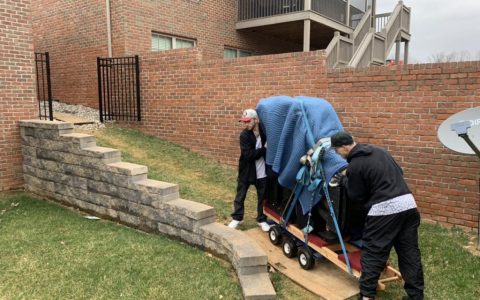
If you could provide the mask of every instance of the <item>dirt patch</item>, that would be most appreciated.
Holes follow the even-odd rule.
[[[469,251],[472,255],[479,257],[480,257],[480,251],[478,247],[477,236],[472,236],[470,238],[467,246],[464,246],[465,249]]]

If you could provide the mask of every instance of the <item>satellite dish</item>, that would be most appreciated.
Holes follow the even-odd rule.
[[[451,116],[441,124],[437,132],[439,139],[444,146],[454,151],[465,154],[475,154],[474,150],[470,147],[464,139],[459,136],[459,134],[467,134],[471,141],[478,147],[480,147],[480,106],[462,111]]]

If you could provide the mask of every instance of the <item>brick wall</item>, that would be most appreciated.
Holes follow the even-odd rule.
[[[302,45],[285,42],[270,36],[235,31],[237,9],[235,0],[211,0],[193,1],[187,0],[153,1],[133,0],[135,1],[111,1],[112,56],[151,55],[151,37],[154,32],[195,39],[204,59],[222,59],[225,46],[248,50],[258,54],[289,52],[302,50]],[[104,0],[87,1],[67,0],[37,0],[33,2],[34,45],[37,52],[50,52],[53,97],[63,102],[98,107],[96,56],[106,57],[108,53],[107,48],[106,6]]]
[[[259,99],[273,95],[296,95],[301,94],[322,97],[325,93],[327,85],[325,76],[323,52],[294,53],[252,57],[230,60],[201,60],[198,50],[179,49],[169,52],[153,54],[141,57],[142,106],[143,130],[151,134],[168,139],[210,157],[213,157],[224,163],[235,164],[238,160],[238,133],[243,128],[238,119],[244,109],[250,107],[255,107]]]
[[[105,0],[88,1],[66,0],[34,0],[32,4],[32,16],[34,40],[34,47],[36,52],[50,52],[52,91],[53,97],[67,103],[88,105],[94,107],[98,107],[98,96],[96,61],[97,56],[107,57],[107,38]]]
[[[406,177],[415,194],[424,217],[446,224],[475,228],[479,206],[479,166],[477,157],[458,154],[444,148],[437,139],[436,131],[442,121],[452,114],[467,108],[478,106],[480,102],[480,62],[428,65],[410,65],[402,67],[378,67],[354,71],[340,70],[325,70],[324,52],[295,53],[243,58],[229,61],[217,60],[203,61],[199,52],[195,50],[178,50],[170,52],[145,56],[141,59],[142,79],[143,122],[139,128],[146,132],[182,145],[197,152],[235,166],[238,158],[238,135],[242,127],[237,121],[242,110],[247,107],[254,107],[259,99],[274,95],[306,95],[325,98],[333,104],[347,130],[351,131],[361,142],[376,144],[390,150],[405,171]]]
[[[31,34],[30,11],[30,0],[7,0],[0,2],[0,120],[0,191],[20,188],[23,183],[21,164],[21,148],[18,119],[35,117],[37,113],[37,105],[34,87],[34,65],[33,44]]]
[[[397,68],[379,67],[355,71],[334,71],[328,73],[328,91],[327,98],[337,109],[345,127],[354,133],[360,142],[378,144],[390,150],[404,169],[406,177],[417,199],[423,216],[447,224],[453,224],[470,228],[477,228],[477,215],[479,208],[479,178],[480,164],[476,156],[458,154],[442,146],[437,137],[437,130],[441,123],[451,115],[467,108],[480,106],[480,61],[459,63],[412,65]]]
[[[294,44],[279,40],[273,37],[250,32],[238,32],[235,28],[237,17],[237,0],[209,0],[195,1],[187,0],[159,1],[147,1],[135,0],[129,2],[128,9],[124,11],[125,21],[125,30],[127,34],[126,47],[126,53],[143,55],[151,53],[151,31],[188,38],[197,40],[197,48],[200,49],[205,59],[216,59],[223,58],[223,51],[225,46],[248,50],[260,54],[267,54],[298,51],[302,51],[302,44]]]

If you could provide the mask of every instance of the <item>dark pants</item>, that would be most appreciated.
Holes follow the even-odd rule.
[[[239,221],[243,220],[244,214],[244,203],[247,193],[248,189],[250,185],[242,182],[238,179],[237,187],[237,191],[236,196],[234,202],[234,211],[231,215],[233,219]],[[266,217],[263,212],[263,207],[262,202],[265,195],[267,178],[263,178],[261,179],[257,179],[255,185],[257,193],[257,216],[256,218],[257,222],[262,222],[266,221]]]
[[[417,209],[411,209],[400,213],[383,216],[367,216],[362,240],[363,244],[361,259],[362,271],[361,277],[359,281],[360,285],[360,291],[362,295],[371,298],[375,297],[378,279],[386,264],[393,245],[398,256],[398,260],[400,271],[405,282],[404,288],[410,299],[423,299],[424,283],[420,251],[418,245],[418,229],[420,222],[420,216]]]

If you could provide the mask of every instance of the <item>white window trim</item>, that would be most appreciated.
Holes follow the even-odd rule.
[[[166,51],[170,50],[177,49],[176,44],[177,39],[193,42],[193,47],[194,49],[197,45],[197,43],[195,39],[187,38],[176,36],[171,35],[152,32],[152,38],[155,37],[162,37],[171,38],[172,40],[172,49],[164,50],[157,50],[160,51]],[[152,51],[156,51],[154,50],[152,49]]]

